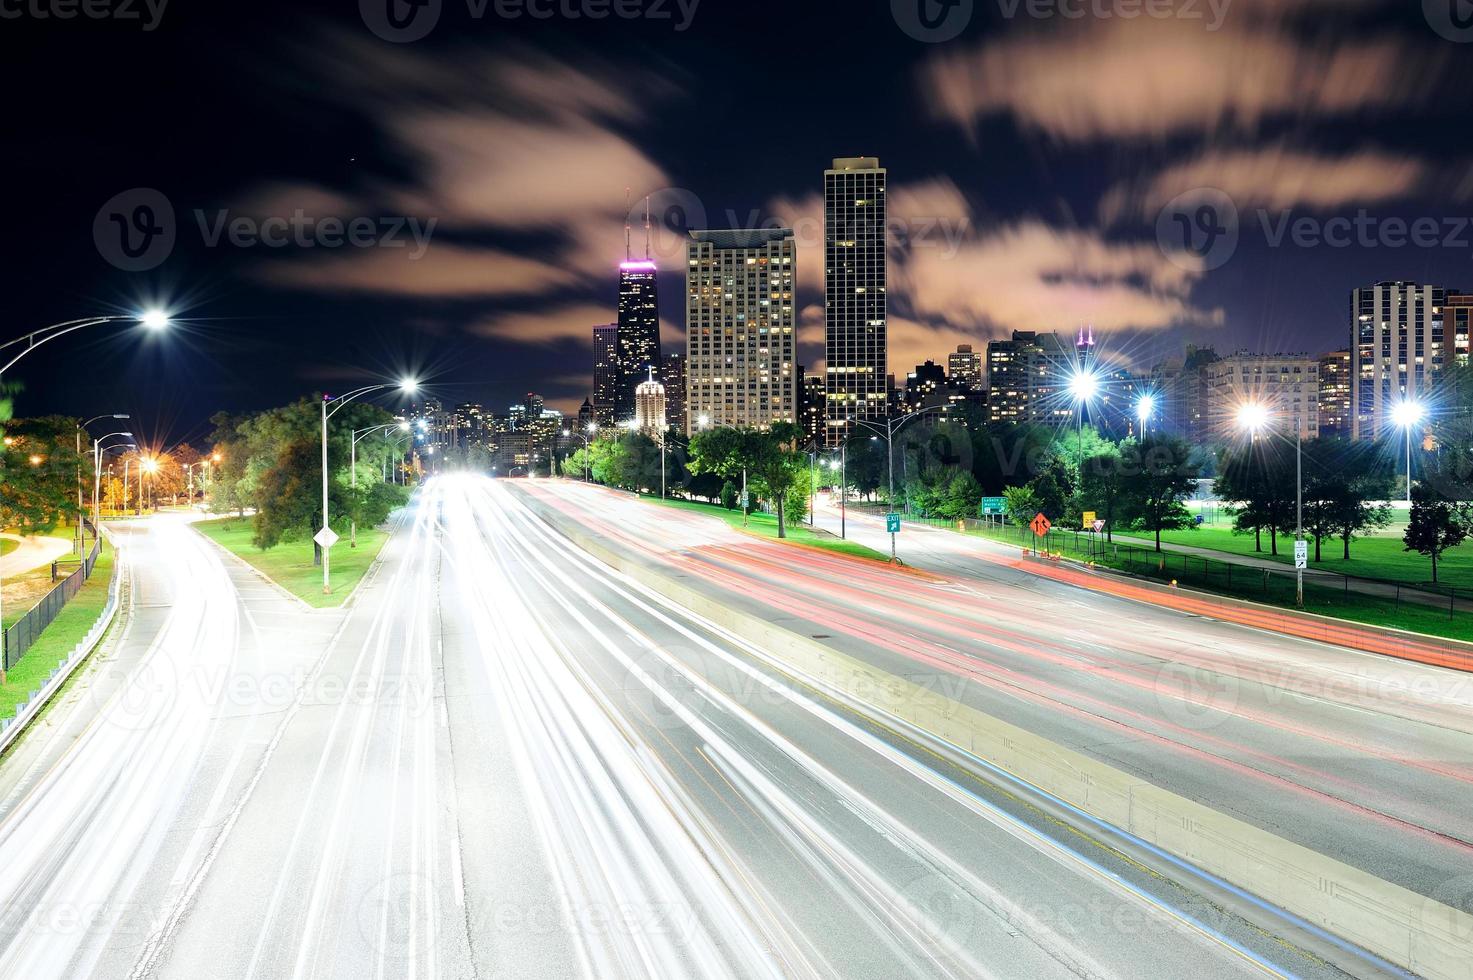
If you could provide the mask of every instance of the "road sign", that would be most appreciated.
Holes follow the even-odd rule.
[[[980,510],[981,516],[998,516],[1006,514],[1006,498],[1002,497],[984,497],[981,502],[981,506]]]
[[[1101,520],[1094,520],[1091,525],[1091,530],[1096,533],[1102,533],[1105,529],[1105,521]]]
[[[1296,569],[1306,569],[1308,562],[1308,542],[1300,540],[1295,542],[1295,565]]]
[[[749,509],[749,494],[745,491],[739,494],[739,507],[744,510]]]
[[[1097,521],[1097,513],[1092,511],[1087,511],[1082,513],[1082,525],[1084,529],[1090,529]]]
[[[901,530],[901,516],[898,514],[887,514],[886,519],[887,533],[899,533]]]
[[[321,547],[325,549],[329,549],[339,540],[339,536],[328,527],[324,527],[314,536],[313,540]]]
[[[1051,521],[1042,513],[1038,513],[1030,525],[1030,526],[1037,537],[1045,537],[1052,528]]]

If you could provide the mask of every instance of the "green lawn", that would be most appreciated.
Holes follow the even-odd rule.
[[[1204,565],[1201,558],[1169,553],[1159,556],[1149,550],[1137,549],[1129,561],[1127,549],[1121,548],[1118,555],[1099,544],[1090,552],[1084,535],[1055,532],[1048,537],[1048,550],[1066,557],[1095,563],[1159,581],[1175,581],[1186,587],[1286,608],[1294,608],[1296,599],[1293,576],[1273,575],[1265,582],[1262,574],[1239,566],[1230,578],[1221,564]],[[1473,641],[1473,614],[1461,612],[1454,616],[1442,609],[1351,593],[1348,597],[1342,589],[1306,585],[1306,611],[1362,623]],[[1004,531],[968,531],[1015,546],[1033,538],[1011,527]]]
[[[1351,560],[1343,560],[1343,545],[1337,540],[1323,542],[1321,563],[1310,562],[1312,567],[1343,574],[1410,584],[1425,584],[1431,581],[1430,561],[1422,555],[1405,551],[1400,536],[1375,536],[1352,542]],[[1254,552],[1254,535],[1237,535],[1222,527],[1203,527],[1196,530],[1164,532],[1162,541],[1276,561],[1293,566],[1293,538],[1281,538],[1277,559],[1268,552],[1269,542],[1265,535],[1263,553]],[[1447,554],[1439,563],[1439,583],[1448,586],[1473,589],[1473,542]],[[1313,559],[1313,541],[1309,551]]]
[[[777,539],[777,520],[774,514],[755,512],[751,514],[747,527],[743,528],[743,516],[740,509],[729,511],[720,506],[691,501],[643,497],[650,503],[692,511],[723,520],[734,528],[768,538]],[[825,533],[816,533],[804,525],[789,521],[786,526],[787,542],[817,547],[856,557],[888,562],[888,556],[855,542],[841,539]]]
[[[92,627],[105,606],[114,566],[112,550],[105,542],[92,576],[7,675],[5,684],[0,686],[0,715],[13,716],[16,707],[29,697],[30,692],[42,686],[52,670],[85,636]]]
[[[198,522],[194,526],[219,545],[246,561],[277,584],[317,609],[340,606],[371,566],[389,536],[388,531],[359,528],[357,536],[358,548],[349,548],[346,535],[331,551],[331,575],[333,594],[323,595],[321,567],[313,564],[313,543],[309,540],[284,543],[263,552],[252,544],[253,524],[251,519],[228,518]]]
[[[7,539],[0,539],[0,557],[13,551],[19,546],[18,542]]]

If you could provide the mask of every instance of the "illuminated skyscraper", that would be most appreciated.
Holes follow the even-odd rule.
[[[888,384],[886,283],[887,279],[886,189],[887,173],[876,158],[838,158],[824,176],[825,236],[825,326],[827,442],[835,446],[848,435],[856,419],[884,417],[887,412]]]
[[[693,431],[702,416],[714,423],[759,429],[777,421],[796,422],[799,414],[795,321],[796,243],[791,229],[692,231],[687,246],[687,427]]]
[[[599,426],[607,428],[614,426],[615,394],[617,383],[617,324],[594,326],[594,386],[593,403],[594,419]]]

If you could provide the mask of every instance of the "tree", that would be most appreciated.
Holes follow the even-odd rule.
[[[1445,552],[1462,544],[1468,537],[1470,530],[1470,517],[1465,508],[1461,508],[1441,496],[1431,487],[1418,484],[1413,488],[1413,505],[1404,538],[1405,550],[1419,553],[1431,559],[1432,583],[1438,583],[1438,562]]]
[[[1138,509],[1141,527],[1155,534],[1155,551],[1161,552],[1161,531],[1191,527],[1191,516],[1183,502],[1195,490],[1197,474],[1192,462],[1192,450],[1184,441],[1173,437],[1153,436],[1142,440],[1132,451],[1133,458],[1126,457],[1126,491]]]
[[[1051,455],[1042,462],[1040,470],[1030,483],[1038,501],[1038,509],[1056,523],[1064,521],[1073,509],[1076,513],[1074,473],[1059,455]]]
[[[1028,527],[1041,509],[1040,500],[1031,485],[1007,487],[1004,492],[1008,517],[1017,527]]]
[[[802,428],[794,423],[776,422],[766,432],[746,432],[747,451],[749,455],[749,473],[757,482],[766,499],[772,500],[776,506],[779,538],[786,538],[786,507],[790,492],[808,477],[808,463],[806,454],[798,450],[804,435]]]
[[[686,482],[687,489],[692,497],[698,497],[714,503],[722,496],[724,483],[720,475],[713,473],[692,474]],[[735,499],[735,489],[732,497]]]
[[[1392,468],[1373,443],[1342,444],[1333,465],[1335,473],[1332,479],[1339,489],[1330,499],[1329,524],[1343,542],[1343,560],[1350,560],[1352,540],[1365,532],[1385,528],[1391,523],[1391,508],[1384,502],[1389,497],[1393,480]]]
[[[729,511],[735,510],[739,503],[739,488],[732,482],[728,480],[722,484],[720,492],[720,502],[722,507]]]
[[[81,462],[75,449],[75,433],[78,420],[59,416],[9,421],[4,427],[5,441],[0,450],[0,526],[15,526],[28,533],[50,530],[66,519],[77,515],[77,473]]]
[[[1108,540],[1113,541],[1113,529],[1126,495],[1127,486],[1121,450],[1135,452],[1136,445],[1132,442],[1120,447],[1110,444],[1085,459],[1081,476],[1081,491],[1082,509],[1087,507],[1103,515]]]
[[[938,513],[949,520],[958,521],[976,516],[983,494],[981,486],[971,472],[966,470],[953,471],[945,485],[937,506]]]
[[[1255,534],[1255,550],[1262,551],[1262,531],[1269,530],[1271,554],[1278,555],[1278,538],[1282,531],[1294,527],[1296,512],[1296,482],[1292,453],[1266,440],[1256,440],[1233,448],[1225,454],[1214,488],[1216,495],[1230,506],[1236,533],[1245,534],[1251,531]]]

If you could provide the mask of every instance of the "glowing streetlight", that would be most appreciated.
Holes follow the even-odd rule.
[[[1256,437],[1267,427],[1270,416],[1268,408],[1260,402],[1246,402],[1237,409],[1237,426]]]
[[[1294,418],[1296,433],[1296,554],[1295,558],[1297,591],[1297,607],[1301,609],[1305,606],[1303,585],[1304,569],[1299,556],[1301,552],[1307,553],[1307,545],[1303,532],[1303,500],[1302,455],[1303,429],[1298,417]],[[1270,419],[1270,412],[1267,406],[1259,402],[1251,401],[1241,405],[1237,412],[1237,425],[1255,438],[1268,427]]]
[[[1412,482],[1411,461],[1411,451],[1413,431],[1426,420],[1427,410],[1425,405],[1413,399],[1405,398],[1392,407],[1391,416],[1393,423],[1404,431],[1406,442],[1406,500],[1409,507],[1412,501],[1411,486]]]
[[[1098,376],[1090,371],[1078,371],[1068,379],[1068,388],[1076,404],[1084,405],[1095,399],[1098,394],[1100,385]]]
[[[1136,403],[1136,413],[1141,424],[1142,434],[1144,435],[1149,424],[1155,413],[1157,406],[1156,396],[1149,394],[1143,394]]]
[[[150,309],[142,314],[139,318],[139,322],[147,329],[157,331],[167,329],[171,324],[171,319],[167,313],[159,309]]]

